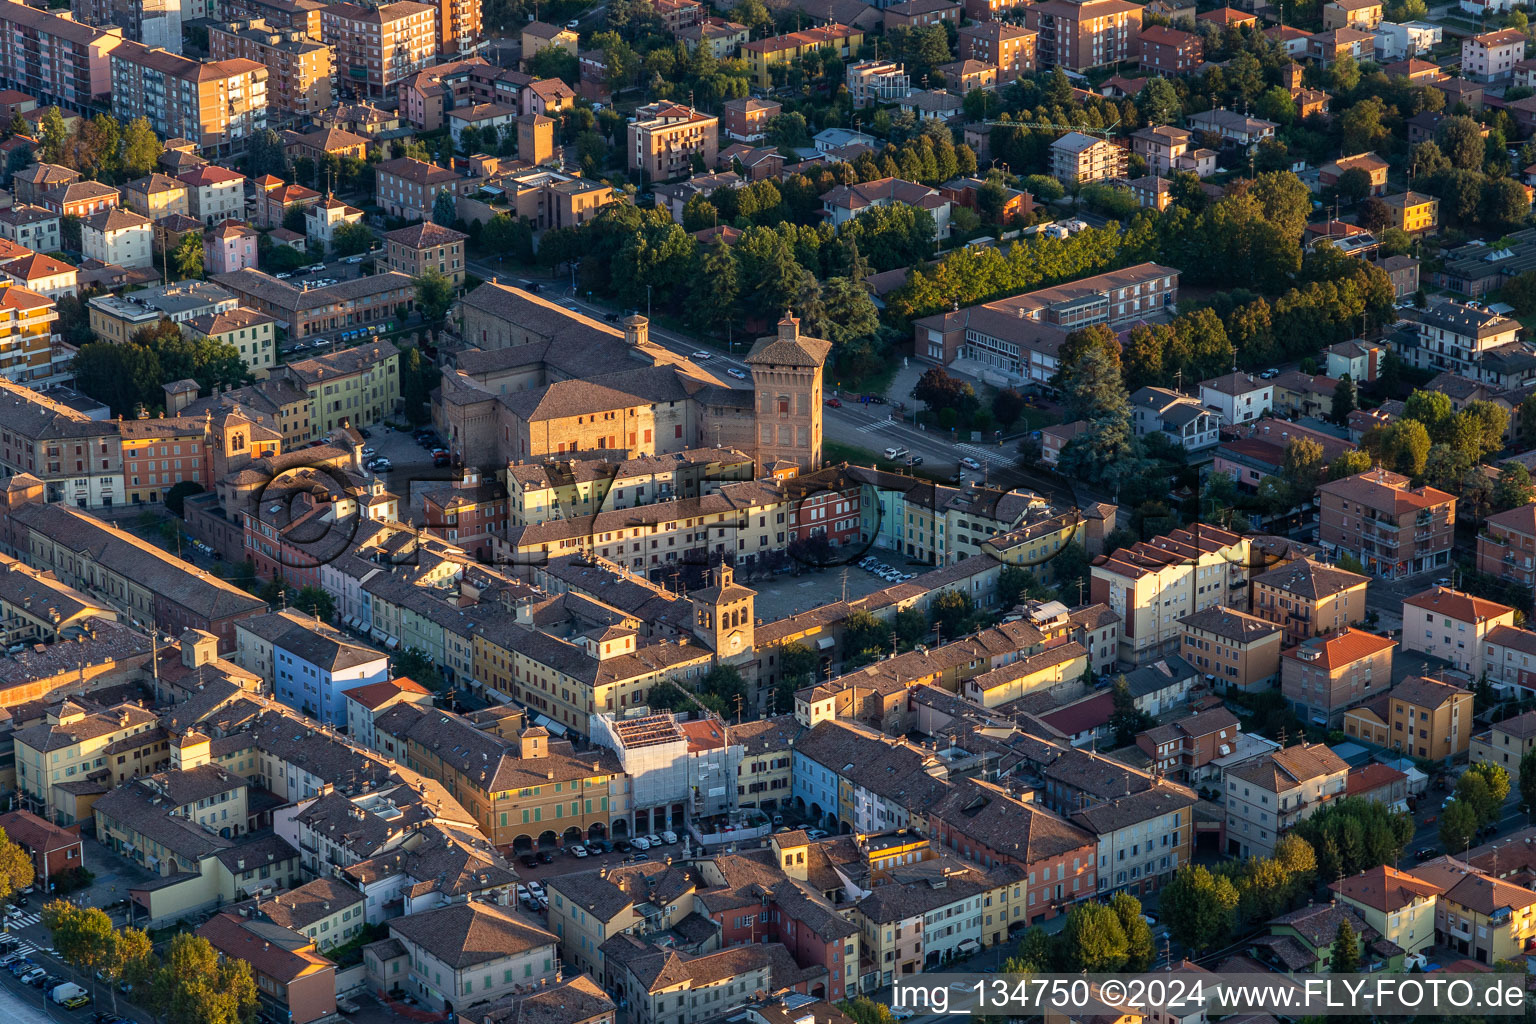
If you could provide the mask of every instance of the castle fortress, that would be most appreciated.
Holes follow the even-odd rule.
[[[444,370],[441,387],[433,396],[433,423],[464,464],[500,465],[599,452],[622,458],[673,453],[708,446],[735,448],[753,455],[759,474],[786,468],[813,470],[821,464],[823,370],[831,343],[799,334],[799,321],[788,312],[772,336],[759,339],[747,357],[753,386],[734,388],[692,361],[650,341],[646,317],[629,316],[618,330],[517,288],[492,281],[465,295],[459,305],[465,347]]]

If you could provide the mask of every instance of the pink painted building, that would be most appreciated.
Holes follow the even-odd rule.
[[[207,270],[212,274],[229,273],[257,266],[258,233],[250,226],[234,220],[227,220],[205,233],[204,240],[205,249],[204,260]]]

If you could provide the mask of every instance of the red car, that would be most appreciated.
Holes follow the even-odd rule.
[[[841,408],[842,404],[840,400],[836,398],[830,398],[826,401],[826,405],[833,408]]]

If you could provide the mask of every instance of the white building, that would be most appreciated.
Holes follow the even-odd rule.
[[[131,211],[115,208],[92,215],[80,222],[82,252],[84,257],[127,268],[147,268],[153,265],[152,241],[153,237],[153,224],[149,219]]]
[[[1160,432],[1184,451],[1191,452],[1214,446],[1219,442],[1220,417],[1196,400],[1169,389],[1148,386],[1141,388],[1131,396],[1134,430],[1138,437]]]
[[[377,750],[375,724],[378,716],[400,703],[432,705],[431,691],[405,676],[385,681],[367,684],[342,691],[345,702],[348,736],[356,743],[368,749]]]
[[[1402,649],[1442,659],[1476,679],[1489,666],[1487,635],[1500,626],[1515,626],[1516,609],[1446,587],[1436,586],[1428,590],[1404,599],[1402,613]]]
[[[1396,61],[1426,53],[1442,42],[1443,31],[1441,26],[1419,21],[1402,23],[1382,22],[1374,29],[1374,48],[1377,61]]]
[[[1200,402],[1218,415],[1222,424],[1234,425],[1255,421],[1271,411],[1273,406],[1273,386],[1271,382],[1259,379],[1248,373],[1235,372],[1200,382]]]
[[[560,967],[557,937],[517,911],[469,900],[390,921],[390,935],[402,945],[407,978],[400,986],[434,1008],[493,1000],[546,985],[558,979]],[[391,969],[379,980],[387,984],[396,977]],[[473,946],[465,945],[465,935],[473,937]]]

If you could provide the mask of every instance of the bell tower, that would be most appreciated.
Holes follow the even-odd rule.
[[[734,568],[723,563],[711,569],[710,586],[689,595],[694,611],[693,633],[701,642],[710,647],[720,661],[730,661],[751,655],[755,641],[755,591],[734,583]]]
[[[776,335],[758,339],[746,360],[751,369],[755,395],[754,403],[755,451],[758,473],[765,473],[777,463],[789,463],[804,471],[820,468],[822,456],[822,414],[824,365],[832,344],[826,340],[801,335],[797,318],[788,310],[777,326]]]

